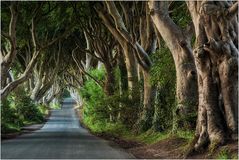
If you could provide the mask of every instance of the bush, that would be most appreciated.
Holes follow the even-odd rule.
[[[40,122],[44,120],[44,116],[43,115],[40,111],[39,106],[38,106],[33,102],[28,94],[22,89],[18,89],[14,94],[13,98],[14,100],[14,104],[13,104],[17,111],[17,114],[23,118],[23,120],[28,121]]]
[[[7,97],[7,99],[2,102],[1,107],[1,125],[2,133],[6,133],[10,132],[19,131],[21,127],[27,124],[38,123],[44,121],[44,114],[46,113],[45,109],[43,109],[41,105],[37,105],[31,100],[29,95],[25,92],[23,88],[18,88],[18,89]]]
[[[107,112],[107,108],[105,106],[99,105],[104,97],[103,89],[94,81],[92,79],[88,79],[84,84],[84,86],[80,88],[79,92],[80,96],[84,99],[83,113],[82,115],[83,121],[86,125],[92,129],[93,129],[97,130],[98,126],[102,126],[108,118]],[[100,80],[103,80],[104,72],[103,70],[91,70],[90,73],[92,75],[95,77]]]
[[[16,110],[11,104],[9,100],[9,99],[2,101],[1,106],[1,132],[4,133],[16,132],[20,130],[20,126],[24,125],[20,118],[18,114],[15,113],[17,112]]]
[[[134,126],[137,116],[137,111],[138,107],[135,99],[129,99],[129,92],[126,91],[121,94],[117,91],[115,91],[115,94],[111,96],[106,96],[101,86],[99,86],[96,82],[89,78],[84,84],[79,91],[80,96],[84,99],[84,103],[82,115],[83,123],[89,127],[92,130],[96,132],[102,132],[106,130],[109,126],[121,124],[130,127]],[[89,73],[99,80],[104,80],[104,70],[91,70]]]
[[[124,91],[121,93],[115,89],[114,95],[110,96],[105,96],[102,87],[97,84],[93,80],[89,78],[84,84],[82,88],[79,91],[80,96],[84,99],[83,114],[82,113],[83,122],[90,128],[98,131],[102,130],[106,127],[108,123],[119,123],[124,125],[128,128],[134,128],[138,118],[140,109],[142,109],[142,106],[140,106],[139,97],[134,97],[137,99],[129,99],[129,91]],[[158,131],[163,131],[169,129],[173,126],[173,112],[175,108],[176,104],[175,94],[176,82],[176,73],[173,58],[168,48],[162,47],[150,56],[153,61],[153,65],[150,71],[151,77],[151,82],[157,89],[157,93],[155,106],[153,118],[153,128]],[[95,69],[90,71],[90,74],[94,76],[97,80],[104,80],[104,70],[99,70]],[[143,81],[139,85],[140,90],[143,89]],[[116,73],[116,79],[121,78]]]
[[[129,94],[131,94],[127,91],[123,91],[123,92],[121,95],[119,92],[115,92],[115,94],[111,96],[105,97],[104,98],[102,101],[101,105],[109,108],[108,114],[110,114],[112,118],[111,117],[111,122],[118,122],[122,123],[130,128],[132,128],[135,124],[136,120],[137,122],[139,108],[138,103],[135,103],[138,101],[137,97],[133,97],[136,99],[129,99]]]

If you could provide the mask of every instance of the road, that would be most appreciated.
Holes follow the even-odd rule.
[[[61,109],[57,110],[53,110],[49,120],[41,129],[29,134],[22,135],[14,139],[7,140],[1,141],[1,158],[4,159],[124,159],[133,158],[132,155],[127,153],[116,145],[111,142],[101,139],[91,134],[86,130],[84,128],[80,127],[78,118],[76,115],[72,104],[66,103],[72,100],[68,98],[64,100],[64,103]]]

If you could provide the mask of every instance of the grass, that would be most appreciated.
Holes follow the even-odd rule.
[[[216,157],[216,159],[220,160],[231,159],[238,159],[238,155],[236,154],[232,154],[229,150],[228,148],[224,148],[220,150],[220,151]]]
[[[169,134],[166,132],[156,132],[152,130],[148,130],[148,131],[138,134],[127,133],[129,134],[121,136],[127,140],[132,140],[145,143],[148,144],[152,144],[161,140],[165,139],[169,137]]]
[[[152,144],[162,140],[167,139],[173,137],[183,138],[189,141],[193,139],[194,133],[191,131],[176,131],[178,132],[173,134],[169,131],[160,132],[156,132],[153,130],[149,130],[147,131],[142,133],[138,135],[134,135],[127,137],[130,139],[134,139],[134,140],[142,142],[148,144]]]
[[[171,131],[157,132],[153,130],[149,130],[145,132],[137,134],[130,130],[124,125],[119,123],[106,123],[94,121],[94,123],[91,118],[87,119],[88,118],[84,119],[84,122],[89,128],[92,132],[97,134],[101,133],[105,133],[121,138],[126,140],[130,140],[139,142],[147,144],[152,144],[165,139],[173,137],[183,138],[188,141],[188,142],[192,140],[194,136],[194,132],[192,131],[178,131],[175,133],[171,133]]]
[[[191,131],[187,130],[189,131],[178,130],[175,134],[177,137],[187,139],[185,140],[191,141],[193,139],[194,135],[194,131]]]

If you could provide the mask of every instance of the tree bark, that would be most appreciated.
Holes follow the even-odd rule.
[[[137,83],[138,85],[137,76],[137,68],[134,54],[132,53],[132,49],[128,43],[126,42],[125,42],[124,38],[117,30],[113,25],[113,23],[109,14],[101,8],[99,6],[95,6],[96,10],[97,11],[99,16],[103,21],[103,22],[108,29],[119,43],[121,46],[123,50],[125,61],[126,66],[127,70],[128,82],[128,89],[132,91],[133,92],[138,93],[137,90],[138,90]],[[134,95],[131,94],[131,97],[136,97],[137,95],[138,94]]]
[[[11,19],[9,25],[9,33],[4,33],[2,30],[1,34],[3,37],[7,39],[10,43],[10,50],[6,55],[2,57],[0,63],[1,61],[1,89],[5,87],[7,84],[7,82],[8,72],[16,56],[17,52],[17,47],[16,30],[16,26],[18,14],[17,9],[17,2],[12,2],[10,6],[11,15]]]
[[[106,95],[110,96],[114,94],[115,82],[114,68],[109,64],[105,64],[104,67],[105,65],[106,73],[106,77],[104,86],[104,90],[106,94]]]
[[[186,35],[172,20],[169,16],[168,11],[168,2],[162,2],[150,1],[148,3],[150,10],[150,14],[153,21],[156,27],[169,48],[171,52],[174,59],[176,70],[176,74],[177,80],[176,78],[177,86],[176,90],[177,98],[177,109],[176,113],[178,113],[178,117],[184,116],[183,117],[191,115],[196,110],[198,93],[197,95],[197,82],[196,69],[191,49],[190,41],[188,41]],[[186,128],[184,127],[188,126],[187,122],[183,122],[181,127]]]
[[[144,82],[144,88],[143,109],[141,114],[140,115],[139,119],[140,131],[146,131],[151,128],[153,123],[154,107],[156,92],[156,87],[152,85],[151,86],[150,77],[150,73],[145,71],[143,72]]]
[[[32,68],[35,66],[36,60],[40,52],[41,51],[36,51],[33,56],[30,62],[26,68],[26,69],[22,75],[16,80],[8,84],[1,90],[1,98],[2,100],[5,99],[8,94],[22,83],[26,81],[31,74]]]
[[[237,47],[238,38],[234,35],[237,33],[238,23],[237,12],[233,12],[238,9],[238,2],[234,3],[225,1],[215,2],[205,0],[203,1],[195,1],[197,2],[188,1],[187,4],[189,10],[194,24],[196,35],[196,45],[194,51],[194,56],[196,61],[196,65],[198,73],[199,95],[198,119],[197,122],[196,135],[198,139],[195,145],[195,149],[201,149],[205,144],[210,143],[211,146],[219,145],[225,143],[228,134],[230,138],[237,137],[238,131],[238,55],[238,45]]]

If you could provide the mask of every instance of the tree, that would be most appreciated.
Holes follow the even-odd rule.
[[[134,54],[132,54],[132,47],[127,42],[124,38],[116,27],[116,25],[111,17],[111,16],[107,11],[107,10],[103,8],[104,7],[99,4],[98,3],[95,7],[96,10],[99,16],[102,20],[104,24],[108,29],[120,45],[123,51],[124,56],[127,70],[128,82],[128,88],[135,94],[130,96],[136,96],[140,97],[136,94],[138,93],[137,81],[137,69],[136,60]]]
[[[64,68],[62,64],[63,59],[60,59],[60,57],[64,57],[60,55],[62,55],[62,43],[60,40],[55,48],[52,46],[53,49],[49,49],[49,52],[45,53],[41,58],[41,61],[37,61],[39,62],[39,66],[35,68],[35,74],[34,78],[36,83],[34,89],[32,90],[31,97],[36,102],[40,100],[44,95],[51,87],[54,83],[54,79],[55,80],[59,72],[61,72],[63,71],[59,68],[63,67]],[[56,48],[57,47],[59,48],[56,49]]]
[[[106,2],[107,10],[108,8],[108,13],[97,10],[104,23],[115,37],[116,37],[120,44],[124,52],[125,59],[127,69],[128,77],[133,73],[136,74],[137,66],[135,62],[131,62],[133,58],[137,61],[141,68],[143,72],[144,82],[144,96],[143,109],[140,120],[140,125],[143,125],[144,130],[150,129],[152,122],[153,102],[154,100],[155,90],[151,89],[154,87],[150,83],[150,76],[149,71],[152,64],[150,59],[149,54],[153,53],[156,49],[156,44],[157,40],[154,31],[153,25],[149,17],[150,16],[146,16],[140,17],[138,12],[137,16],[141,18],[141,26],[136,25],[138,19],[133,19],[134,11],[122,3],[120,3],[126,23],[124,23],[123,19],[120,15],[118,10],[114,2]],[[142,3],[143,9],[143,15],[147,13],[146,11],[147,7],[144,2]],[[144,17],[146,17],[147,21],[146,25],[143,26],[142,19]],[[137,35],[140,36],[141,44],[138,43]],[[137,3],[132,3],[131,6],[137,7]],[[135,68],[135,71],[130,72],[130,69]],[[131,86],[133,81],[127,85]],[[130,49],[132,53],[129,53],[128,49]],[[133,93],[137,92],[137,90],[133,90]],[[129,29],[129,32],[126,27],[126,25]],[[144,27],[147,28],[144,32]],[[129,78],[127,82],[130,82]],[[137,32],[141,33],[138,35]],[[111,21],[113,17],[113,22]],[[136,78],[134,81],[136,82]],[[133,84],[135,86],[137,84]]]
[[[86,36],[85,36],[90,45],[94,51],[95,52],[88,52],[95,58],[99,61],[103,63],[106,72],[106,76],[104,86],[104,90],[106,94],[106,95],[110,96],[114,94],[115,86],[115,67],[117,63],[117,57],[118,55],[115,49],[116,42],[112,35],[108,33],[106,29],[103,25],[96,21],[97,22],[90,22],[90,24],[87,31],[85,32]]]
[[[213,146],[225,143],[227,136],[230,138],[237,137],[238,131],[238,36],[238,2],[224,1],[209,1],[205,0],[203,1],[198,1],[194,2],[188,1],[187,4],[192,17],[196,33],[196,41],[194,53],[198,75],[199,98],[198,115],[196,133],[197,141],[195,145],[195,149],[200,149],[205,145],[209,143]]]
[[[62,38],[66,37],[73,27],[71,26],[67,28],[62,31],[61,29],[62,25],[57,24],[58,28],[51,26],[47,29],[50,29],[54,28],[53,32],[49,32],[44,28],[42,23],[39,24],[40,19],[42,18],[49,21],[49,17],[48,17],[52,10],[50,9],[45,11],[43,6],[47,3],[40,2],[42,3],[36,3],[33,8],[33,15],[25,12],[26,11],[24,7],[26,7],[28,3],[26,2],[20,5],[16,2],[11,2],[10,7],[11,15],[11,19],[9,23],[9,33],[5,32],[5,27],[1,34],[5,39],[7,39],[10,44],[10,51],[5,49],[9,47],[7,42],[3,43],[6,45],[2,51],[1,60],[1,86],[2,84],[1,93],[1,99],[3,99],[13,90],[29,78],[34,67],[40,54],[44,50]],[[31,17],[25,16],[29,18],[28,19],[20,21],[22,25],[24,27],[29,28],[28,23],[31,24],[31,41],[32,41],[30,53],[31,55],[31,59],[25,69],[23,73],[15,80],[7,84],[6,83],[6,79],[8,75],[9,70],[12,66],[12,64],[16,61],[17,49],[17,40],[19,40],[16,34],[17,15],[21,12],[27,15],[32,15]],[[60,22],[64,23],[67,21],[62,21]],[[41,40],[44,43],[40,43]],[[17,25],[20,27],[21,25]],[[24,37],[27,38],[29,37]]]
[[[196,109],[197,103],[197,78],[196,74],[197,74],[193,56],[191,46],[191,35],[192,31],[188,29],[189,30],[184,31],[178,26],[172,20],[169,15],[168,8],[169,2],[163,1],[149,1],[148,3],[150,10],[150,14],[153,21],[157,29],[164,40],[166,44],[169,48],[171,52],[174,59],[176,69],[177,85],[176,93],[177,95],[177,111],[176,111],[179,115],[188,116],[193,113]],[[187,124],[187,122],[183,122],[183,124]]]

